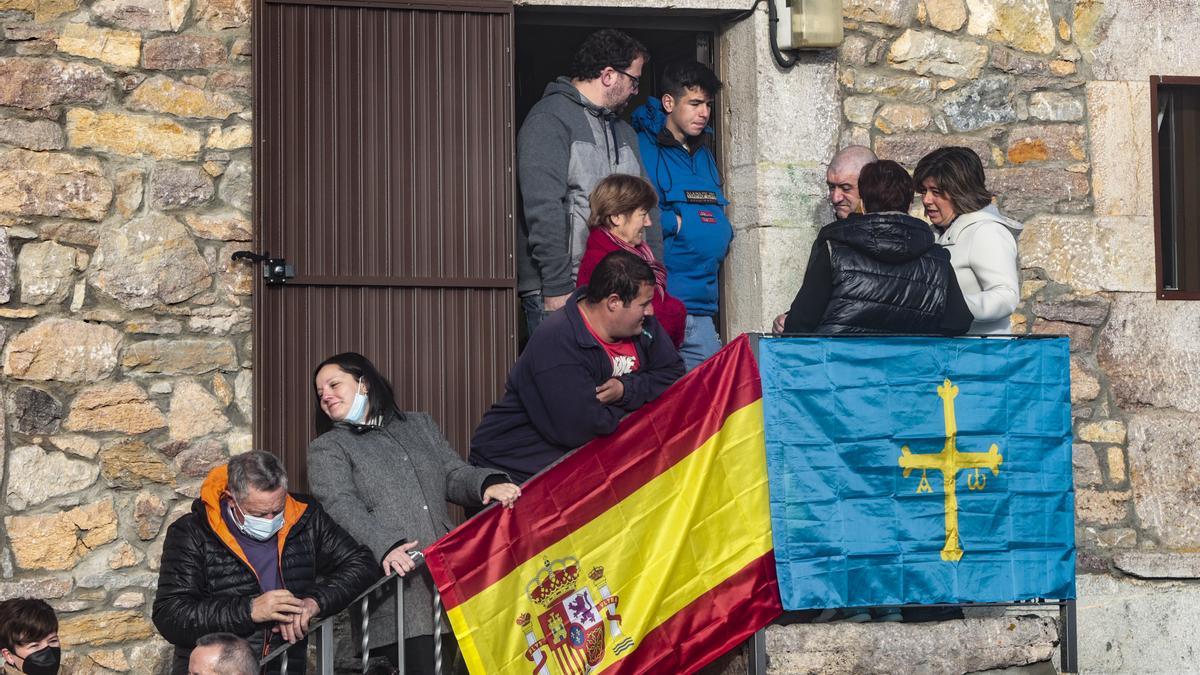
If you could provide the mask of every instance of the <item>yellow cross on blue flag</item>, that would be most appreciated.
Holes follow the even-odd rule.
[[[784,609],[974,602],[1008,602],[1038,598],[1075,598],[1074,492],[1072,479],[1069,350],[1066,338],[995,339],[987,338],[847,337],[763,339],[759,345],[773,540]]]

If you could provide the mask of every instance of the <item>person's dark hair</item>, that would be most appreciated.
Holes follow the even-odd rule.
[[[252,649],[247,641],[231,633],[225,632],[218,632],[204,635],[195,641],[196,648],[215,646],[220,647],[220,660],[222,667],[222,672],[231,675],[257,675],[259,671],[259,666]]]
[[[646,262],[639,257],[627,251],[617,250],[605,255],[594,269],[587,288],[586,301],[593,303],[598,303],[615,293],[625,305],[629,305],[638,295],[643,285],[648,284],[653,286],[655,282],[654,272]]]
[[[932,178],[940,190],[950,201],[958,214],[974,212],[983,208],[989,204],[994,195],[985,188],[985,175],[982,163],[977,154],[969,148],[958,146],[947,146],[935,150],[922,157],[915,169],[913,179],[914,190],[920,192],[926,179]]]
[[[706,94],[713,97],[719,92],[723,85],[714,72],[707,66],[697,61],[678,60],[668,63],[664,68],[660,82],[660,95],[670,95],[677,99],[683,97],[688,89],[697,87]]]
[[[0,647],[13,651],[20,645],[37,642],[58,631],[58,620],[52,607],[43,600],[34,598],[16,598],[0,602]]]
[[[596,79],[607,66],[619,70],[627,70],[638,57],[649,60],[649,53],[644,45],[624,32],[613,29],[601,29],[588,36],[579,46],[573,56],[567,74],[570,79],[583,81]]]
[[[269,453],[261,451],[251,451],[232,457],[227,464],[227,489],[239,502],[246,497],[250,488],[270,492],[282,488],[286,489],[288,484],[286,471],[278,458]]]
[[[312,380],[315,384],[317,373],[326,365],[335,365],[357,380],[363,379],[367,388],[368,403],[372,416],[381,415],[386,419],[393,415],[402,415],[395,403],[395,398],[391,384],[378,370],[370,360],[356,352],[345,352],[329,357],[314,368]],[[330,430],[334,422],[321,409],[320,396],[314,389],[315,401],[315,425],[318,436]]]
[[[606,229],[612,227],[611,216],[629,215],[640,208],[650,211],[658,202],[658,196],[654,187],[642,177],[626,174],[611,174],[599,182],[589,196],[590,215],[588,221],[588,227]]]
[[[881,160],[865,164],[859,175],[858,184],[860,196],[865,212],[872,213],[888,211],[907,212],[913,198],[912,179],[902,165],[890,160]]]

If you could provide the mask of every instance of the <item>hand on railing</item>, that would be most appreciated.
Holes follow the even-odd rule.
[[[303,601],[295,596],[289,591],[285,589],[280,589],[265,592],[254,599],[251,608],[251,619],[256,623],[265,623],[269,621],[283,622],[288,621],[295,615],[300,613],[303,609]]]
[[[423,557],[419,550],[415,550],[420,544],[416,541],[410,541],[395,547],[386,555],[382,562],[383,571],[385,575],[394,573],[402,577],[419,566],[420,562],[419,557]]]
[[[273,628],[273,632],[278,632],[284,640],[293,644],[303,639],[309,630],[309,624],[320,612],[319,605],[311,598],[303,598],[302,603],[302,609],[289,620],[281,621]]]

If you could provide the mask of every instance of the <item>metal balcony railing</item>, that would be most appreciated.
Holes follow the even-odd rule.
[[[396,615],[396,641],[398,652],[398,667],[401,675],[405,672],[404,607],[403,578],[393,573],[376,582],[351,602],[342,613],[347,612],[357,604],[361,613],[361,673],[367,673],[369,661],[369,614],[371,594],[389,583],[396,583],[395,603]],[[333,675],[335,650],[334,621],[341,613],[326,617],[309,627],[308,636],[316,636],[315,645],[318,657],[318,674],[323,675]],[[442,611],[440,596],[435,586],[433,615],[435,675],[442,675],[441,625]],[[280,675],[287,675],[289,663],[288,650],[295,645],[285,642],[260,660],[260,668],[264,668],[273,661],[280,661]],[[409,552],[418,566],[411,574],[419,569],[425,560],[419,551]]]

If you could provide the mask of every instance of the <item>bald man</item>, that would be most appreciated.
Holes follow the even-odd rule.
[[[851,145],[837,152],[830,161],[826,177],[829,199],[836,218],[841,221],[859,210],[860,199],[858,187],[859,174],[864,166],[878,160],[874,152],[865,146]],[[776,316],[773,325],[773,331],[778,334],[783,332],[788,312]]]
[[[858,180],[860,172],[865,165],[877,161],[876,156],[868,147],[853,145],[840,150],[832,159],[827,170],[827,184],[829,199],[837,219],[842,220],[858,210],[860,198],[858,188]]]

